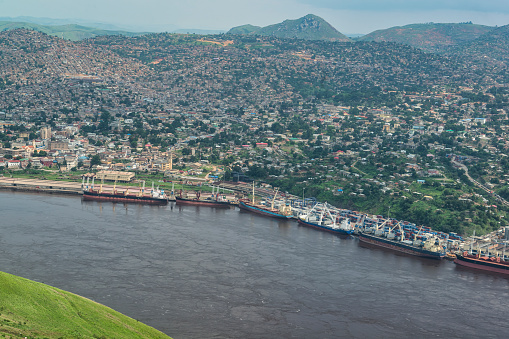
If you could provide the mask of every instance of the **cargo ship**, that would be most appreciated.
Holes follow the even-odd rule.
[[[178,205],[186,205],[201,206],[219,208],[230,208],[231,204],[229,201],[220,199],[219,194],[213,195],[210,197],[205,198],[201,198],[200,192],[196,192],[196,194],[194,198],[187,197],[183,197],[182,190],[180,190],[180,194],[177,196],[175,196],[177,206]]]
[[[456,254],[456,258],[454,261],[455,264],[475,269],[480,270],[498,273],[509,275],[509,261],[507,261],[505,256],[501,257],[492,257],[470,254],[466,251],[461,254]]]
[[[430,259],[444,259],[446,252],[444,247],[441,243],[441,239],[432,233],[428,232],[421,233],[421,230],[411,238],[405,238],[405,232],[399,221],[394,227],[384,227],[388,220],[378,226],[363,229],[358,235],[360,243],[367,244],[392,250],[398,252]]]
[[[316,204],[305,214],[298,217],[298,224],[324,231],[340,235],[349,235],[354,233],[354,227],[351,223],[350,219],[346,218],[342,218],[332,213],[325,202],[325,204]]]
[[[292,218],[291,214],[288,214],[278,209],[271,208],[267,206],[261,205],[256,205],[246,201],[241,200],[239,203],[239,209],[243,210],[264,216],[280,219],[288,219]]]
[[[137,193],[129,193],[129,189],[122,191],[117,191],[115,184],[112,191],[102,191],[102,183],[99,189],[94,189],[94,183],[88,188],[88,181],[87,184],[83,189],[83,200],[104,201],[128,203],[148,204],[157,205],[164,205],[168,204],[168,198],[164,191],[158,188],[154,189],[154,185],[152,183],[152,189],[149,193],[145,193],[145,182],[143,182],[143,188]]]
[[[278,208],[274,208],[274,202],[277,195],[277,190],[275,193],[271,203],[270,207],[263,204],[256,204],[255,200],[254,181],[253,186],[252,200],[243,199],[239,201],[239,208],[246,211],[268,217],[280,219],[292,219],[291,208],[292,207],[283,205]]]

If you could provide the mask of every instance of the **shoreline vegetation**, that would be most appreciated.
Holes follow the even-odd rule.
[[[171,338],[165,334],[134,319],[128,317],[110,308],[80,296],[40,283],[6,273],[0,271],[0,336],[7,338],[123,338]]]

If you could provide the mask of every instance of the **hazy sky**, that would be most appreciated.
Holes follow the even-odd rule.
[[[509,0],[179,0],[4,0],[0,0],[0,16],[7,17],[28,16],[61,19],[78,19],[127,26],[135,26],[169,31],[178,28],[188,28],[226,30],[238,25],[249,24],[263,26],[280,22],[286,19],[295,19],[311,13],[322,17],[343,33],[368,33],[374,30],[414,23],[433,22],[462,22],[471,21],[478,24],[497,26],[509,24]]]

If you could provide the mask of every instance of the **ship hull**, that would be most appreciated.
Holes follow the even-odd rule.
[[[314,223],[303,221],[305,220],[298,219],[298,224],[308,227],[314,228],[318,230],[324,231],[339,235],[349,235],[353,234],[353,230],[334,229],[326,226],[322,226]]]
[[[105,193],[98,193],[94,192],[84,191],[83,194],[83,199],[89,201],[107,201],[111,202],[132,203],[144,204],[159,205],[165,205],[168,203],[168,199],[162,198],[156,198],[144,196],[126,195],[121,194]]]
[[[209,200],[211,201],[206,200],[188,199],[184,198],[176,197],[176,204],[179,205],[201,206],[202,206],[218,208],[230,208],[231,204],[228,202],[217,201]]]
[[[410,255],[417,256],[425,258],[436,259],[440,260],[445,257],[445,252],[435,252],[416,247],[411,245],[392,240],[382,238],[368,234],[360,233],[358,237],[360,242],[371,245],[388,249],[394,251],[404,253]]]
[[[260,215],[264,216],[278,219],[287,220],[291,218],[292,217],[288,216],[275,212],[262,208],[246,204],[247,203],[241,202],[239,204],[239,208],[246,211]]]
[[[473,269],[509,275],[509,263],[498,263],[489,259],[485,259],[468,256],[461,255],[457,255],[456,259],[454,260],[455,264]]]

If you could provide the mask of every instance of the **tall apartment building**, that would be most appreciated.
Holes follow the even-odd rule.
[[[40,131],[40,135],[41,139],[50,139],[52,135],[51,132],[51,127],[43,127]]]

